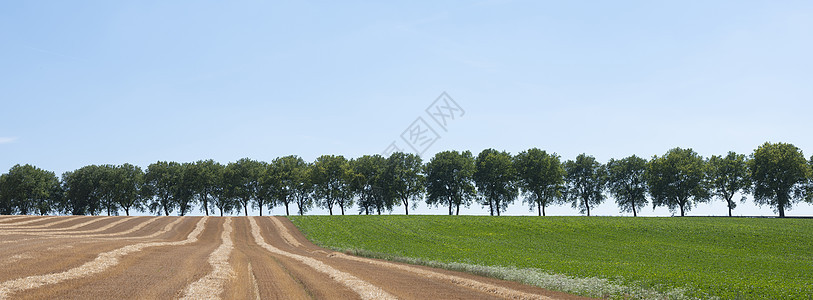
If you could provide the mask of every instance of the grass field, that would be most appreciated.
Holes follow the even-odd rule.
[[[367,253],[445,263],[458,263],[515,268],[524,271],[564,275],[571,277],[604,279],[611,284],[662,292],[677,291],[687,297],[737,299],[808,299],[813,293],[813,220],[807,219],[679,218],[579,217],[495,217],[470,216],[307,216],[290,218],[308,238],[320,245],[336,249],[360,249]]]

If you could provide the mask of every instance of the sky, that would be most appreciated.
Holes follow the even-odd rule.
[[[813,152],[813,54],[813,1],[532,1],[486,0],[470,1],[9,1],[0,3],[0,172],[26,162],[59,174],[91,164],[135,164],[143,167],[160,160],[188,162],[209,158],[225,163],[245,157],[266,161],[292,153],[310,161],[325,153],[353,157],[384,152],[393,142],[404,150],[413,151],[401,136],[417,122],[436,131],[429,146],[417,146],[425,161],[440,151],[497,149],[516,153],[535,147],[572,159],[584,152],[602,161],[634,155],[650,158],[674,147],[691,148],[706,157],[731,151],[748,154],[764,142],[788,142],[800,147],[808,158]],[[450,98],[455,109],[443,128],[427,112]],[[723,201],[696,206],[688,215],[723,215],[728,212]],[[773,215],[771,208],[754,206],[749,200],[733,212],[739,215]],[[600,215],[622,215],[611,198],[593,212]],[[813,215],[813,205],[798,204],[787,215]],[[508,211],[509,215],[535,214],[518,200]],[[550,215],[578,215],[567,205],[549,207]],[[667,209],[646,207],[643,216],[672,215]],[[447,210],[421,205],[416,213],[443,214]],[[460,213],[488,214],[479,204]]]

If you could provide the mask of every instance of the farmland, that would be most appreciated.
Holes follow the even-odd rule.
[[[668,294],[678,291],[683,296],[705,298],[718,297],[728,299],[808,299],[813,292],[813,223],[808,219],[675,218],[573,217],[544,217],[410,216],[307,216],[291,218],[307,237],[319,245],[336,249],[348,249],[377,257],[410,258],[418,262],[436,262],[448,266],[458,263],[564,275],[568,278],[590,278],[607,279],[601,282]]]
[[[352,256],[318,247],[307,240],[288,219],[277,217],[140,217],[60,216],[0,216],[0,299],[316,299],[490,299],[503,298],[526,299],[581,299],[575,296],[521,284],[463,273]]]

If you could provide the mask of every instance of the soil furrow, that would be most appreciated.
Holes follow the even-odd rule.
[[[204,217],[197,224],[195,228],[188,236],[185,240],[173,242],[154,242],[140,243],[126,246],[100,254],[95,259],[80,266],[62,272],[31,276],[16,279],[0,283],[0,299],[5,299],[16,293],[40,287],[42,286],[55,284],[64,281],[89,276],[102,272],[118,264],[121,258],[127,255],[138,252],[148,247],[169,246],[176,246],[185,245],[197,241],[204,228],[205,223],[208,218]]]
[[[232,217],[227,217],[224,223],[220,246],[213,252],[209,256],[208,260],[209,264],[212,268],[212,271],[204,277],[194,282],[188,286],[182,299],[218,299],[223,291],[223,287],[226,283],[233,275],[232,267],[229,263],[229,258],[233,249],[232,232]]]
[[[354,291],[363,299],[398,299],[386,292],[380,288],[358,278],[348,273],[340,271],[320,261],[313,258],[284,251],[269,244],[263,238],[260,233],[260,229],[253,217],[249,219],[252,233],[256,243],[270,252],[276,254],[291,258],[307,265],[317,271],[326,274],[334,280],[339,282]]]
[[[100,273],[21,293],[22,299],[176,299],[181,296],[187,286],[210,273],[212,269],[207,260],[213,251],[218,247],[223,228],[223,219],[212,217],[207,220],[203,230],[196,241],[188,244],[150,247],[121,258],[118,264]],[[186,229],[183,237],[187,238],[201,220],[199,217],[182,217],[186,220],[178,225]]]

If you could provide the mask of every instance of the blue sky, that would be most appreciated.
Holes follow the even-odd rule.
[[[813,88],[813,3],[806,1],[611,1],[414,1],[371,3],[367,1],[229,1],[20,1],[0,3],[0,171],[27,162],[60,174],[86,165],[133,163],[143,167],[158,160],[192,161],[211,158],[225,163],[245,157],[268,161],[292,153],[311,161],[321,154],[340,154],[350,157],[383,152],[445,90],[465,111],[423,155],[426,160],[437,151],[450,149],[478,151],[490,147],[515,153],[535,146],[571,159],[583,151],[603,161],[635,154],[644,157],[663,154],[672,147],[690,147],[705,156],[733,151],[749,154],[764,141],[790,142],[813,155],[812,110]],[[726,214],[725,205],[718,201],[689,212],[695,215]],[[734,213],[772,215],[772,210],[743,203]],[[619,214],[611,199],[595,212],[607,215]],[[802,203],[788,215],[813,215],[812,206]],[[551,208],[551,214],[576,214],[565,206]],[[518,201],[508,214],[529,213]],[[644,215],[669,215],[665,209],[645,210]],[[421,207],[419,213],[444,213],[443,209]],[[475,204],[467,213],[486,212]]]

